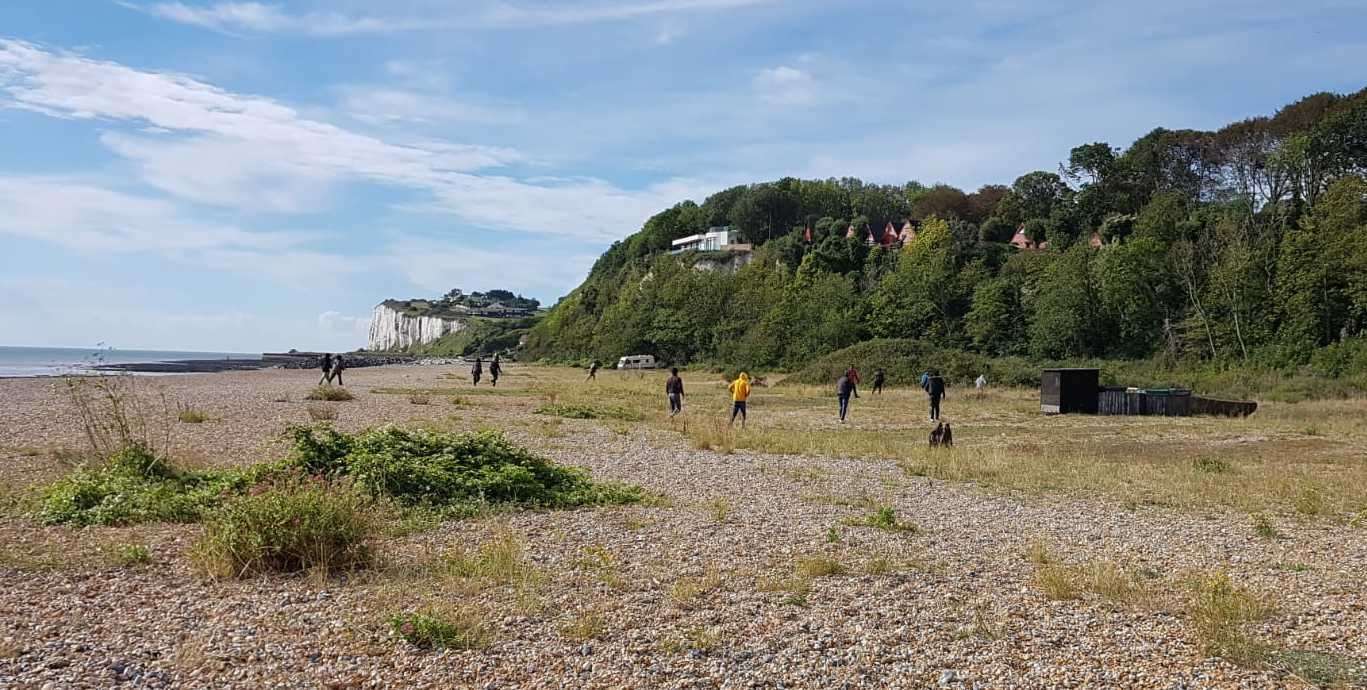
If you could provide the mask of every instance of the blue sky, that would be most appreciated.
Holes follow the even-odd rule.
[[[1111,2],[980,0],[929,2],[782,0],[297,0],[289,2],[7,0],[0,13],[0,344],[254,351],[292,347],[337,350],[361,346],[369,310],[382,299],[506,287],[552,302],[577,284],[599,253],[658,209],[738,183],[782,177],[857,176],[878,182],[941,181],[969,188],[1056,166],[1074,144],[1103,140],[1122,147],[1155,126],[1205,128],[1264,113],[1316,90],[1353,91],[1367,83],[1367,4],[1360,0],[1289,3],[1258,0]]]

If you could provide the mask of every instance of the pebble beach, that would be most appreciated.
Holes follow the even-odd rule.
[[[338,428],[354,431],[382,424],[441,424],[452,430],[494,428],[559,463],[587,468],[596,478],[637,484],[662,498],[649,504],[574,510],[502,513],[385,535],[382,565],[370,572],[207,581],[190,570],[185,555],[200,527],[162,524],[83,529],[41,526],[17,509],[5,512],[0,530],[0,688],[1262,688],[1317,687],[1316,682],[1275,664],[1254,668],[1204,654],[1182,607],[1185,580],[1215,571],[1275,601],[1275,611],[1250,626],[1250,635],[1336,663],[1343,686],[1367,677],[1367,530],[1334,520],[1280,520],[1278,539],[1258,538],[1244,513],[1123,504],[1097,496],[1003,491],[910,475],[892,461],[698,449],[682,435],[652,423],[616,427],[591,420],[548,420],[535,413],[534,367],[511,366],[499,392],[469,391],[463,405],[375,391],[467,384],[456,367],[376,367],[345,372],[354,401],[336,404]],[[310,421],[303,395],[318,379],[311,371],[266,370],[158,378],[155,383],[170,405],[192,405],[208,414],[207,423],[173,425],[169,447],[175,457],[204,466],[247,464],[280,455],[285,425]],[[80,447],[82,437],[56,379],[0,379],[0,477],[17,497],[67,470],[54,449]],[[522,545],[535,585],[475,587],[426,574],[420,565],[447,552],[510,536]],[[385,620],[397,611],[436,604],[478,612],[491,636],[480,649],[421,651],[395,638]],[[1056,599],[1039,586],[1044,550],[1052,562],[1078,567],[1111,562],[1134,574],[1145,591],[1140,602],[1088,592]],[[152,562],[138,567],[113,566],[102,554],[123,543],[146,544]],[[906,529],[880,529],[859,523],[872,504],[891,506]],[[972,425],[955,427],[961,443],[972,443]],[[829,565],[799,576],[815,560]]]

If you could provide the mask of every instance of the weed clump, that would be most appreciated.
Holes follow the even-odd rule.
[[[209,421],[210,418],[208,414],[196,408],[187,406],[181,406],[177,414],[177,418],[180,422],[190,424],[200,424]]]
[[[148,546],[135,544],[118,544],[105,549],[105,555],[110,564],[118,567],[129,568],[138,567],[150,564],[153,560]]]
[[[913,532],[920,531],[916,525],[898,520],[894,508],[884,505],[878,507],[874,512],[862,518],[846,520],[845,524],[852,526],[860,526],[871,527],[888,531]]]
[[[378,532],[377,523],[366,500],[348,487],[313,481],[296,480],[230,500],[206,516],[204,533],[191,549],[191,561],[199,572],[213,578],[244,577],[264,573],[310,571],[322,573],[365,567],[372,559],[370,541]]]
[[[324,386],[320,385],[311,390],[304,399],[314,401],[342,402],[354,400],[354,395],[344,387]]]
[[[435,611],[401,613],[390,618],[390,626],[393,632],[407,643],[422,649],[478,649],[488,644],[492,639],[492,632],[483,617],[473,610],[463,610],[450,617]]]
[[[311,420],[315,422],[332,421],[338,419],[338,412],[336,408],[331,406],[315,403],[308,405],[306,409]]]
[[[560,466],[509,441],[500,433],[489,431],[453,434],[388,426],[351,435],[326,427],[293,427],[287,432],[295,444],[288,463],[309,475],[352,478],[360,488],[375,497],[389,497],[405,505],[430,507],[449,512],[470,512],[491,504],[554,508],[639,502],[644,494],[638,487],[592,482],[584,470]]]

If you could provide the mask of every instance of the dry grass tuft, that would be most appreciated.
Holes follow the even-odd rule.
[[[720,588],[722,583],[722,576],[720,570],[714,565],[710,565],[703,575],[694,577],[685,576],[680,578],[673,583],[670,590],[670,598],[678,606],[685,608],[692,605],[701,597]]]
[[[1236,586],[1224,571],[1198,575],[1191,583],[1188,613],[1202,652],[1211,656],[1217,656],[1242,665],[1259,667],[1267,661],[1271,650],[1269,646],[1249,636],[1246,629],[1248,624],[1264,619],[1274,611],[1274,605],[1249,590]]]
[[[606,634],[607,624],[605,616],[597,610],[586,610],[574,614],[570,619],[559,626],[560,635],[573,642],[584,642],[596,639],[600,639]]]
[[[315,422],[334,421],[338,418],[338,411],[336,407],[319,403],[308,404],[306,409],[311,420]]]

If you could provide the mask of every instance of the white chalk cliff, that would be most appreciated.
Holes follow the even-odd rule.
[[[374,309],[370,322],[367,349],[371,351],[389,351],[406,350],[418,345],[426,344],[437,340],[443,336],[463,330],[467,324],[463,319],[434,316],[420,316],[410,315],[383,302]]]

